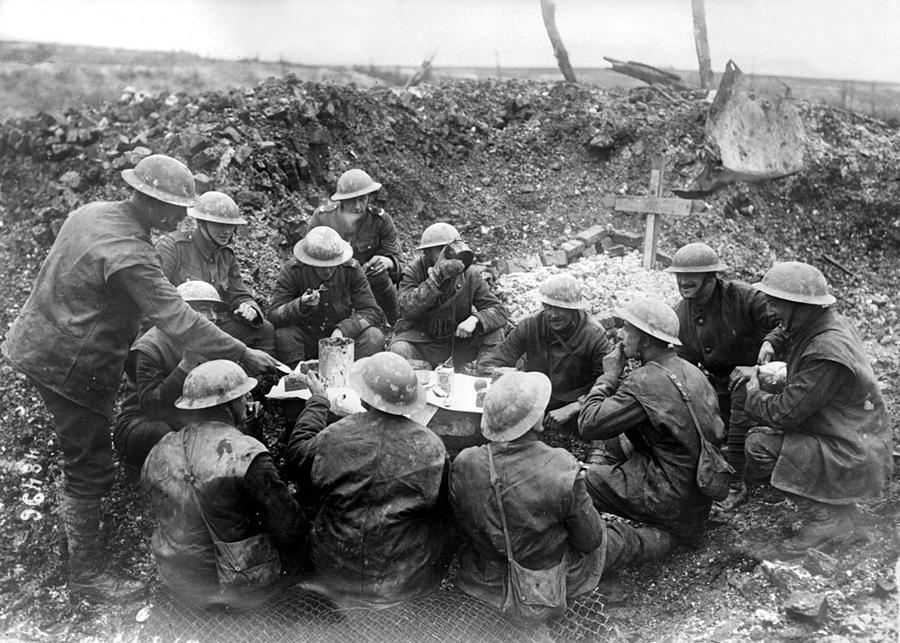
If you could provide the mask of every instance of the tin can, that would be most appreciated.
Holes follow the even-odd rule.
[[[436,381],[435,386],[441,390],[447,397],[451,397],[452,391],[454,370],[452,367],[442,366],[436,369]]]

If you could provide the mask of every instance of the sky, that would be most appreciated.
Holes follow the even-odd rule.
[[[0,0],[0,40],[28,40],[169,51],[186,51],[210,57],[233,59],[245,57],[318,65],[416,66],[433,54],[436,67],[554,67],[556,63],[536,0]],[[900,0],[705,0],[713,70],[722,71],[729,57],[748,73],[900,82]],[[555,0],[557,25],[574,67],[608,67],[603,55],[665,67],[690,70],[696,67],[690,0]]]

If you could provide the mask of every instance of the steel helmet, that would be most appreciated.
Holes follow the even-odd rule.
[[[660,301],[642,298],[632,301],[623,308],[616,311],[616,315],[648,335],[679,347],[681,343],[678,338],[680,326],[677,314],[671,307]]]
[[[197,202],[194,179],[190,171],[183,163],[164,155],[156,154],[145,157],[138,162],[134,169],[123,170],[121,174],[126,183],[138,191],[157,200],[174,205],[186,207],[194,206]]]
[[[199,197],[195,206],[188,209],[187,214],[195,219],[223,224],[240,225],[248,223],[241,215],[237,205],[232,198],[222,192],[214,191],[209,191]]]
[[[338,180],[335,193],[331,197],[332,200],[337,201],[350,199],[362,196],[379,190],[383,184],[374,181],[366,172],[360,169],[352,169],[343,173]]]
[[[440,222],[433,224],[426,228],[422,234],[420,243],[417,249],[423,249],[431,247],[442,246],[462,238],[456,228],[448,223]]]
[[[589,307],[588,302],[583,299],[581,285],[577,279],[568,273],[561,273],[550,277],[543,282],[539,289],[540,298],[542,303],[560,308],[573,309],[585,309]]]
[[[210,303],[215,304],[222,308],[226,307],[225,303],[221,298],[216,288],[212,285],[206,282],[198,280],[190,280],[182,283],[176,289],[185,301],[189,303],[193,302]]]
[[[727,270],[727,266],[721,262],[715,251],[709,246],[703,243],[697,242],[688,244],[678,249],[672,259],[671,265],[665,271],[675,273],[706,273]]]
[[[350,259],[353,254],[353,248],[333,229],[326,226],[317,226],[307,232],[306,236],[295,244],[293,251],[295,257],[304,264],[321,267],[332,267],[341,265]]]
[[[175,401],[175,407],[182,409],[193,410],[213,407],[242,397],[257,385],[257,379],[248,376],[238,364],[229,360],[212,360],[199,365],[190,372],[185,379],[183,386],[183,395]]]
[[[360,398],[376,409],[395,415],[407,415],[423,407],[425,403],[425,394],[412,366],[400,355],[389,352],[380,352],[370,357],[360,359],[354,363],[350,373],[350,383],[353,389],[359,392]]]
[[[754,283],[753,286],[767,295],[780,299],[797,303],[827,306],[835,303],[836,299],[829,293],[826,279],[822,272],[813,266],[802,262],[791,261],[775,264],[767,272],[761,282]]]
[[[550,399],[552,386],[548,376],[539,372],[525,372],[515,371],[502,376],[494,382],[485,395],[481,426],[482,433],[489,440],[495,442],[505,442],[513,440],[527,433],[543,417],[546,406]]]

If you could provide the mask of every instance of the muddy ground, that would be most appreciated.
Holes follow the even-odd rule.
[[[232,193],[251,222],[236,244],[248,281],[264,299],[293,242],[303,235],[305,218],[330,194],[338,174],[351,167],[363,167],[385,186],[375,199],[394,216],[408,249],[426,225],[444,219],[457,225],[485,263],[540,251],[594,223],[640,231],[639,220],[610,212],[601,205],[603,195],[646,193],[651,153],[665,153],[667,196],[699,173],[707,102],[690,92],[669,98],[651,89],[609,91],[559,83],[460,81],[404,90],[304,83],[288,76],[229,93],[164,95],[12,121],[0,125],[0,262],[8,268],[0,286],[0,329],[5,330],[25,298],[63,216],[82,203],[127,195],[118,173],[152,151],[177,156],[198,173],[202,186]],[[759,185],[735,184],[709,197],[707,213],[664,221],[659,248],[669,254],[684,243],[701,239],[715,248],[732,268],[729,276],[754,281],[776,260],[798,259],[815,264],[826,273],[838,298],[837,308],[856,322],[886,391],[896,440],[900,361],[896,296],[900,273],[900,138],[896,129],[874,119],[801,103],[808,136],[807,168],[797,175]],[[895,475],[885,500],[862,509],[859,538],[852,546],[791,566],[761,562],[753,555],[763,543],[782,537],[791,506],[762,487],[731,517],[710,521],[708,534],[698,548],[679,552],[667,561],[623,572],[609,591],[610,622],[616,640],[883,640],[896,636],[897,594],[893,571],[899,550],[900,487]],[[33,388],[5,364],[0,367],[0,632],[11,640],[131,640],[139,637],[138,604],[113,608],[69,602],[55,541],[57,464],[48,417]],[[110,559],[143,579],[155,582],[148,541],[152,526],[143,500],[123,472],[107,503]],[[565,436],[547,436],[577,451],[582,445]],[[813,608],[800,606],[798,591],[812,597]],[[621,277],[605,285],[620,289]],[[602,288],[604,274],[593,275]]]

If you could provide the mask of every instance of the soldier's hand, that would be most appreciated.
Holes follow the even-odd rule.
[[[760,347],[757,359],[757,364],[760,365],[766,364],[772,361],[775,353],[773,345],[768,341],[763,341]]]
[[[308,387],[312,395],[316,395],[324,397],[327,397],[327,391],[325,386],[315,371],[309,371],[306,373],[307,383]]]
[[[300,297],[301,304],[307,307],[311,308],[317,306],[320,300],[320,291],[317,289],[308,288]]]
[[[461,260],[455,259],[440,259],[433,268],[436,279],[440,282],[446,281],[448,279],[454,278],[458,275],[463,273],[465,269],[465,265]]]
[[[375,275],[380,274],[390,269],[394,265],[390,258],[379,255],[375,255],[363,265],[364,270],[367,275]]]
[[[755,379],[758,369],[756,366],[736,366],[729,376],[729,391],[734,392],[742,386],[749,383],[750,379]],[[757,388],[758,386],[758,378],[757,380]]]
[[[617,343],[610,352],[605,355],[602,361],[604,374],[612,375],[618,378],[623,373],[626,360],[623,343]]]
[[[469,317],[458,325],[455,332],[456,337],[464,339],[468,338],[472,336],[477,326],[479,320],[476,316],[470,315]]]
[[[576,401],[547,413],[544,418],[543,425],[546,429],[561,431],[565,424],[570,421],[572,417],[576,416],[580,410],[580,404]]]
[[[262,374],[278,372],[280,363],[268,354],[260,350],[252,348],[248,346],[241,361],[249,373],[258,373]]]
[[[246,321],[251,322],[255,320],[258,316],[258,312],[253,305],[245,301],[240,304],[237,309],[234,310],[234,313],[243,317]]]

